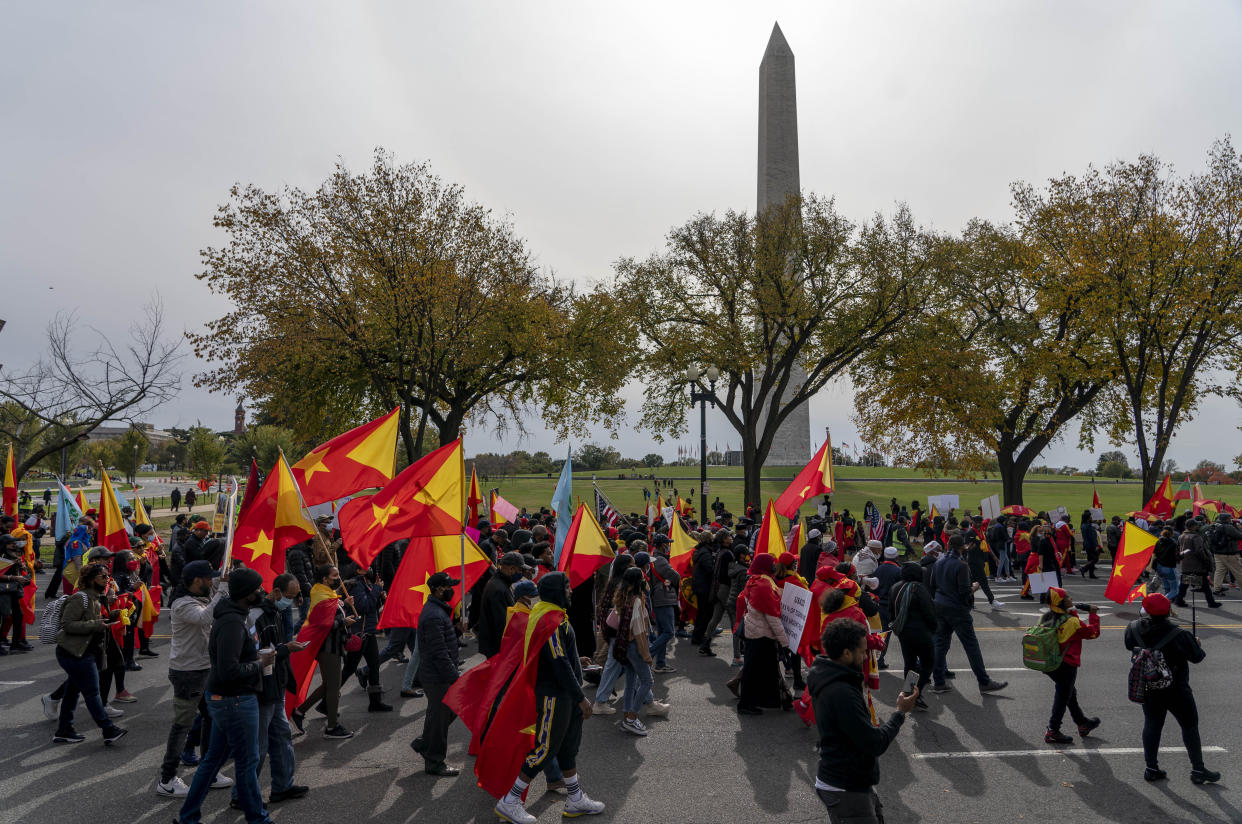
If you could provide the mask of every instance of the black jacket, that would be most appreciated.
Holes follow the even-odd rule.
[[[1189,663],[1199,663],[1205,659],[1205,652],[1191,633],[1185,629],[1173,624],[1165,618],[1156,618],[1148,617],[1131,622],[1127,627],[1124,634],[1124,642],[1128,651],[1137,647],[1152,648],[1170,633],[1175,634],[1161,649],[1172,675],[1172,688],[1189,689]]]
[[[290,546],[286,552],[286,571],[296,577],[299,583],[301,596],[305,599],[309,599],[313,581],[311,557],[304,543]]]
[[[817,776],[822,782],[849,792],[866,792],[879,782],[878,757],[885,752],[906,718],[903,713],[895,713],[880,727],[874,726],[862,692],[862,673],[821,655],[816,657],[806,681],[812,698],[819,739],[819,760]]]
[[[970,610],[972,603],[972,593],[971,580],[966,563],[959,557],[951,553],[940,558],[932,568],[932,579],[930,589],[935,605]]]
[[[930,593],[921,581],[900,580],[894,585],[890,594],[892,619],[896,619],[903,592],[908,588],[911,588],[909,605],[906,620],[901,632],[897,633],[899,638],[916,639],[931,638],[937,625],[936,611]]]
[[[452,683],[458,679],[458,641],[449,606],[437,598],[432,597],[427,600],[419,616],[417,637],[419,656],[418,680],[423,684],[433,684]]]
[[[289,658],[290,652],[285,642],[285,631],[282,614],[270,600],[265,598],[257,608],[252,609],[251,613],[255,618],[254,625],[258,648],[273,648],[277,651],[272,675],[262,675],[262,686],[259,697],[260,703],[269,704],[280,702],[285,692],[292,686],[296,690],[296,684]]]
[[[1168,568],[1173,568],[1177,567],[1179,559],[1177,542],[1173,538],[1165,537],[1160,537],[1157,541],[1154,548],[1153,553],[1156,564]]]
[[[205,540],[200,539],[197,535],[192,533],[182,544],[184,562],[187,564],[196,560],[206,560],[212,565],[213,569],[220,569],[223,559],[225,547],[223,539],[213,538]]]
[[[349,593],[354,599],[354,609],[362,620],[352,626],[352,632],[374,634],[377,630],[379,618],[380,599],[383,589],[377,584],[373,585],[366,581],[365,576],[360,574],[353,579],[349,586]]]
[[[1215,562],[1202,537],[1197,533],[1188,531],[1183,533],[1179,540],[1179,550],[1181,558],[1181,570],[1183,575],[1207,576],[1212,574]]]
[[[692,557],[692,586],[694,591],[700,593],[711,592],[713,588],[715,568],[715,556],[713,543],[702,543],[695,547]]]
[[[1242,539],[1242,531],[1238,530],[1232,523],[1217,522],[1207,527],[1205,541],[1213,555],[1234,556],[1239,555],[1238,541]]]
[[[510,581],[497,569],[493,574],[485,588],[476,631],[480,653],[489,659],[498,653],[506,623],[507,609],[515,603]]]
[[[208,693],[230,696],[238,696],[261,693],[262,668],[258,661],[257,647],[247,628],[247,610],[227,598],[219,601],[213,609],[213,623],[209,639],[210,668],[205,689]]]
[[[890,606],[890,597],[892,586],[901,578],[902,566],[894,561],[884,561],[877,568],[873,575],[879,582],[874,594],[882,610],[888,611]]]
[[[816,538],[803,545],[799,552],[798,569],[799,574],[807,581],[814,581],[817,569],[818,560],[824,548],[821,539]]]
[[[535,683],[536,694],[563,696],[568,696],[573,704],[579,704],[585,697],[581,684],[576,639],[569,624],[565,622],[560,625],[541,649]]]

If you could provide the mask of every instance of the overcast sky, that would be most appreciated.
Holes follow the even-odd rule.
[[[0,362],[8,369],[33,361],[48,315],[68,309],[107,334],[122,335],[139,306],[158,290],[175,329],[196,329],[229,308],[191,276],[200,270],[198,249],[224,241],[210,220],[233,182],[315,188],[339,159],[362,171],[379,145],[404,162],[430,160],[436,172],[495,210],[508,213],[543,265],[560,277],[587,283],[607,276],[615,259],[657,251],[668,229],[699,211],[755,208],[757,68],[775,19],[796,54],[802,186],[836,196],[839,210],[858,221],[905,200],[921,222],[953,232],[972,216],[1009,220],[1009,186],[1152,151],[1185,172],[1198,169],[1212,140],[1242,129],[1242,4],[1235,2],[846,3],[300,2],[132,3],[5,3],[0,14],[0,264],[6,296]],[[1170,454],[1184,466],[1209,456],[1228,464],[1242,449],[1237,405],[1213,399],[1177,437]],[[230,427],[235,399],[193,390],[187,377],[202,366],[190,360],[183,395],[151,419],[154,424]],[[831,425],[836,441],[854,441],[849,386],[822,392],[810,409],[814,442]],[[528,439],[467,443],[467,449],[564,449],[533,420]],[[1090,465],[1071,439],[1048,450],[1049,464]],[[651,451],[650,436],[625,429],[615,444],[626,455]],[[709,415],[709,444],[739,443],[721,417]]]

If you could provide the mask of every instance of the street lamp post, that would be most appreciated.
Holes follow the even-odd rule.
[[[697,401],[700,406],[700,478],[701,508],[699,514],[699,524],[707,523],[706,514],[708,510],[707,499],[708,492],[707,481],[706,420],[706,405],[709,401],[714,409],[716,402],[714,391],[716,381],[719,377],[721,371],[713,365],[709,365],[704,373],[700,371],[697,365],[691,364],[687,369],[687,377],[691,384],[690,398],[692,405]],[[705,391],[696,391],[694,387],[698,385],[699,378],[705,375],[709,383],[709,389]]]

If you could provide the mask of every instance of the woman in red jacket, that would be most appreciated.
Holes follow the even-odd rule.
[[[1078,669],[1081,663],[1082,640],[1099,638],[1100,624],[1096,607],[1088,606],[1089,622],[1085,626],[1081,621],[1071,598],[1065,590],[1059,587],[1051,587],[1048,592],[1050,611],[1041,617],[1040,624],[1056,627],[1062,658],[1060,666],[1047,674],[1055,684],[1054,700],[1044,743],[1057,744],[1071,743],[1073,738],[1059,731],[1067,707],[1078,728],[1080,736],[1085,737],[1101,724],[1099,717],[1086,717],[1079,705],[1075,685]]]

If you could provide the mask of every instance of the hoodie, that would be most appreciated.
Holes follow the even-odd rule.
[[[214,621],[211,629],[209,643],[210,669],[206,686],[207,693],[233,697],[259,694],[262,690],[262,668],[258,660],[257,648],[247,626],[248,609],[225,597],[216,604],[212,612]]]
[[[905,720],[904,713],[896,712],[881,726],[874,726],[862,691],[863,673],[821,655],[815,658],[806,682],[812,699],[819,738],[819,758],[817,777],[820,782],[848,792],[866,792],[879,782],[878,757],[885,752]]]

